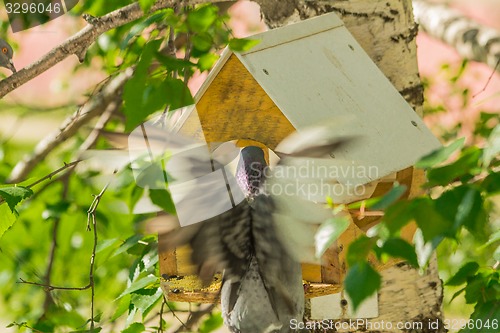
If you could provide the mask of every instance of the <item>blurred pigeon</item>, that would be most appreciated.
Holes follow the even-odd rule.
[[[206,157],[201,148],[209,152],[208,145],[193,145],[193,140],[167,130],[162,135],[159,129],[146,124],[141,130],[128,136],[106,133],[118,145],[143,151],[147,149],[151,155],[169,142],[176,153],[171,153],[166,165],[166,172],[169,176],[169,189],[175,202],[178,218],[166,215],[159,216],[149,223],[150,229],[162,233],[159,246],[162,251],[189,244],[192,250],[191,261],[197,268],[198,275],[205,285],[211,282],[216,273],[223,272],[221,293],[222,313],[226,326],[233,332],[244,333],[283,332],[293,332],[289,325],[292,319],[302,321],[304,310],[304,294],[300,262],[319,262],[315,255],[314,236],[318,226],[332,216],[331,210],[326,208],[324,202],[329,193],[314,193],[324,201],[311,201],[307,192],[297,188],[302,184],[313,185],[326,180],[314,174],[319,166],[333,166],[332,152],[349,149],[354,137],[339,136],[330,126],[317,126],[286,137],[276,149],[276,154],[282,158],[273,169],[268,167],[263,148],[248,145],[241,150],[234,145],[223,144]],[[227,166],[231,159],[237,159],[238,163],[234,175],[229,172]],[[306,169],[311,175],[298,175],[287,167]],[[326,187],[339,185],[335,179],[330,179]],[[184,140],[189,149],[179,150]],[[172,222],[181,224],[173,227]],[[224,200],[231,203],[222,204]]]
[[[314,255],[314,236],[317,226],[332,216],[330,212],[324,205],[306,200],[298,192],[274,193],[268,186],[274,184],[272,178],[279,176],[268,168],[263,149],[255,146],[248,146],[242,149],[235,175],[237,183],[246,198],[226,212],[196,224],[180,228],[161,237],[160,247],[166,249],[185,244],[189,244],[192,249],[192,262],[198,267],[198,274],[204,283],[209,283],[216,272],[224,271],[221,293],[222,315],[225,323],[231,332],[245,333],[266,332],[293,332],[289,325],[292,319],[302,322],[304,311],[304,294],[300,262],[318,262]],[[344,147],[351,140],[346,138],[323,141],[316,145],[306,141],[317,138],[297,135],[290,138],[298,144],[286,143],[288,152],[278,154],[284,156],[278,165],[285,167],[291,159],[313,156],[331,159],[328,155],[332,150]],[[191,207],[191,210],[198,210],[200,207]]]

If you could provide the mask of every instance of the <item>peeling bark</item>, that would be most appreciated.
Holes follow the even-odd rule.
[[[485,63],[500,73],[500,31],[489,27],[484,26],[466,17],[460,12],[443,5],[430,3],[426,1],[418,0],[414,0],[414,10],[416,19],[423,31],[451,46],[464,58],[471,60]]]
[[[326,1],[289,0],[285,1],[263,0],[254,0],[259,3],[266,22],[271,28],[277,27],[330,12],[336,12],[343,20],[346,26],[373,60],[413,108],[421,115],[423,100],[423,90],[418,73],[415,38],[419,28],[413,18],[411,0],[348,0]],[[442,284],[437,271],[437,263],[434,257],[428,270],[423,276],[406,264],[397,265],[382,272],[383,284],[379,294],[379,317],[369,321],[374,323],[387,322],[411,325],[413,329],[374,329],[367,326],[362,332],[411,332],[415,333],[434,332],[445,332],[442,323]],[[319,329],[317,332],[334,332]],[[438,328],[433,327],[437,322]],[[347,330],[345,332],[357,332]]]

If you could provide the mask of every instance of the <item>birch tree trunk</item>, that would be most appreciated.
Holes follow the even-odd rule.
[[[410,0],[371,0],[325,1],[285,0],[281,1],[269,0],[254,0],[259,3],[266,22],[271,28],[278,27],[329,12],[336,12],[344,21],[346,26],[377,65],[418,114],[422,115],[423,89],[419,77],[416,55],[416,45],[415,40],[418,29],[412,14],[412,5]],[[374,328],[369,326],[362,332],[445,332],[442,323],[442,284],[437,271],[437,263],[434,257],[428,270],[423,276],[406,264],[397,265],[382,272],[383,284],[379,294],[379,317],[368,321],[374,323],[389,322],[393,323],[393,328]],[[407,325],[404,329],[396,328],[398,324]]]
[[[500,73],[500,31],[480,24],[471,19],[466,17],[460,12],[445,5],[432,3],[420,0],[414,0],[414,10],[416,17],[421,29],[433,37],[438,39],[451,46],[464,58],[471,60],[485,63]]]

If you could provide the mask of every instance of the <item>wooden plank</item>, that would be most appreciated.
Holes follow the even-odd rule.
[[[338,16],[322,15],[323,16],[318,16],[303,22],[299,25],[296,24],[271,30],[248,37],[249,38],[258,40],[261,42],[248,51],[242,53],[244,54],[248,54],[264,50],[268,48],[274,47],[277,45],[295,41],[321,32],[343,27],[343,22]]]
[[[328,249],[327,249],[322,257],[321,276],[321,282],[326,283],[339,285],[343,283],[343,279],[345,272],[341,268],[339,257],[340,250],[336,243]]]
[[[321,267],[322,266],[314,264],[304,263],[300,266],[302,266],[302,272],[303,280],[310,282],[322,283],[321,276]]]
[[[174,250],[170,250],[172,251],[161,252],[159,253],[159,257],[160,275],[175,276],[179,274],[177,268],[176,251]],[[159,237],[162,237],[162,234],[160,234]]]
[[[182,289],[178,288],[167,281],[162,281],[161,286],[166,296],[169,301],[182,302],[211,303],[220,302],[220,283],[216,282],[203,290],[196,290]],[[337,293],[341,291],[342,289],[341,285],[337,285],[320,283],[306,283],[304,286],[304,293],[306,298],[313,298]]]
[[[238,139],[258,141],[273,150],[280,141],[295,130],[293,126],[269,97],[235,55],[231,55],[227,60],[199,100],[196,105],[196,109],[191,112],[184,120],[180,127],[181,132],[199,137],[203,134],[206,142],[224,142]],[[199,133],[202,127],[203,133]]]

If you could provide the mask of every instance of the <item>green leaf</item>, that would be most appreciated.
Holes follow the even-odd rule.
[[[142,288],[131,293],[131,302],[137,309],[141,311],[143,319],[144,319],[152,308],[159,300],[163,298],[163,293],[161,288],[153,289],[154,288],[146,289]]]
[[[315,235],[315,254],[317,258],[321,257],[324,252],[332,245],[334,241],[338,239],[341,234],[349,227],[350,221],[348,217],[339,214],[339,215],[333,217],[322,223]]]
[[[418,261],[416,253],[414,247],[410,244],[404,240],[400,238],[391,238],[384,242],[382,249],[383,252],[388,254],[393,257],[405,259],[409,263],[414,267],[418,268]]]
[[[120,43],[120,49],[123,50],[127,49],[127,47],[131,47],[129,45],[130,40],[135,37],[140,35],[144,30],[149,27],[154,23],[165,21],[168,13],[174,11],[170,8],[158,12],[150,16],[136,24],[129,30],[128,34],[124,37]]]
[[[487,215],[483,206],[483,199],[480,192],[474,187],[467,185],[463,185],[451,189],[443,193],[435,202],[435,207],[439,207],[439,213],[448,221],[452,223],[446,236],[455,237],[463,226],[467,228],[472,233],[479,238],[484,237],[484,228],[487,221]]]
[[[218,7],[211,4],[203,5],[198,7],[194,10],[188,13],[187,22],[190,29],[195,32],[204,32],[208,30],[214,23],[218,17]]]
[[[449,286],[458,286],[463,284],[466,283],[468,278],[474,275],[478,271],[479,267],[478,263],[476,262],[468,262],[459,269],[445,284]]]
[[[460,157],[452,163],[439,168],[431,169],[427,172],[428,182],[425,186],[429,187],[436,186],[445,186],[463,176],[470,176],[472,170],[478,168],[480,159],[482,152],[478,147],[469,147],[463,151]]]
[[[52,218],[60,218],[62,214],[66,212],[70,206],[70,203],[67,201],[60,201],[55,204],[48,204],[47,203],[46,208],[42,213],[42,218],[46,220]]]
[[[352,242],[349,246],[348,251],[346,256],[347,262],[349,266],[353,266],[360,262],[365,262],[377,239],[367,237],[363,235]]]
[[[207,333],[212,332],[219,328],[223,326],[223,320],[220,313],[213,314],[212,312],[209,317],[202,322],[198,330],[199,333]]]
[[[494,129],[490,135],[488,141],[488,143],[486,147],[483,152],[483,162],[484,166],[489,166],[494,158],[498,157],[499,154],[500,156],[500,124],[498,124]]]
[[[131,300],[131,294],[127,294],[118,300],[118,305],[114,314],[111,319],[111,321],[114,321],[124,314],[127,310],[130,310],[133,306],[130,304]]]
[[[16,212],[15,211],[15,207],[18,203],[34,194],[33,191],[29,188],[22,186],[10,186],[8,187],[4,187],[0,188],[0,195],[7,203],[12,213]]]
[[[0,203],[0,239],[9,228],[14,224],[17,219],[17,215],[13,213],[7,205],[1,205]]]
[[[479,303],[475,306],[474,311],[471,316],[467,326],[458,333],[498,333],[500,329],[500,302],[496,301],[491,302]]]
[[[194,100],[188,87],[184,84],[183,80],[179,79],[174,79],[169,77],[164,81],[165,93],[166,95],[163,96],[172,111],[182,107],[190,105],[194,103]]]
[[[482,299],[485,288],[485,281],[482,277],[482,276],[478,274],[468,279],[467,284],[465,290],[465,299],[467,304],[473,304],[481,300]]]
[[[498,246],[494,252],[493,255],[493,259],[497,261],[500,261],[500,246]]]
[[[413,211],[415,219],[422,232],[425,242],[428,243],[437,237],[441,237],[448,234],[452,227],[452,221],[444,218],[438,211],[433,201],[428,198],[421,198],[413,201]]]
[[[478,249],[482,249],[495,243],[500,241],[500,230],[497,231],[491,235],[487,242]]]
[[[400,201],[391,206],[385,211],[382,221],[387,227],[391,234],[393,235],[400,231],[400,229],[413,220],[413,203],[409,201]]]
[[[133,323],[128,327],[120,332],[124,333],[141,333],[145,331],[146,330],[144,324],[138,322],[134,322],[136,323]]]
[[[85,330],[71,331],[68,333],[96,333],[101,332],[102,328],[100,327],[96,327],[93,329]]]
[[[210,70],[219,58],[219,55],[212,53],[208,53],[201,56],[198,60],[197,65],[198,69],[202,72],[205,71]]]
[[[115,256],[127,251],[134,246],[140,241],[141,241],[143,237],[140,235],[133,235],[123,242],[123,244],[115,251],[114,256]]]
[[[359,262],[349,268],[347,275],[344,282],[345,289],[353,304],[354,310],[356,310],[363,301],[368,298],[380,288],[381,282],[381,278],[378,272],[374,270],[372,266],[366,262]]]
[[[451,299],[450,298],[450,302],[451,302],[457,297],[464,292],[466,288],[465,287],[461,289],[454,293]]]
[[[96,247],[96,254],[101,252],[111,247],[112,247],[120,241],[116,238],[111,238],[113,239],[109,239],[99,240],[98,243]]]
[[[153,275],[149,275],[135,281],[118,296],[118,298],[120,298],[126,295],[143,288],[156,284],[159,280],[159,278]]]
[[[260,40],[252,39],[244,39],[234,38],[229,41],[229,48],[234,52],[244,52],[249,50],[260,43]]]
[[[441,163],[447,160],[454,152],[463,147],[465,141],[465,137],[460,139],[459,139],[452,143],[447,146],[443,147],[437,149],[425,156],[420,159],[415,165],[415,167],[420,168],[429,168]]]
[[[467,230],[473,234],[477,239],[485,239],[485,228],[488,222],[487,212],[485,211],[483,199],[479,191],[473,188],[469,188],[467,192],[464,196],[457,210],[457,213],[455,221],[455,225],[464,225]]]
[[[161,87],[163,80],[157,79],[151,79],[149,75],[149,68],[154,56],[157,52],[163,40],[154,40],[149,42],[145,45],[140,59],[133,76],[125,85],[123,90],[124,112],[126,116],[126,129],[130,130],[145,120],[146,117],[165,106],[164,96],[165,92]]]
[[[179,71],[183,71],[184,69],[192,67],[196,65],[190,61],[173,57],[174,56],[166,56],[160,53],[157,53],[157,59],[168,69],[173,71],[175,70]]]
[[[139,0],[139,4],[142,10],[145,14],[148,13],[152,6],[155,2],[157,0]]]
[[[212,37],[209,33],[202,33],[192,36],[191,41],[195,49],[203,53],[206,52],[210,51],[214,43]]]
[[[127,197],[127,202],[130,214],[134,211],[134,208],[137,203],[142,197],[144,192],[144,188],[136,185],[137,183],[134,182]]]
[[[375,210],[383,210],[387,208],[395,202],[406,192],[407,188],[405,185],[395,185],[392,189],[371,206],[370,209]]]
[[[487,195],[495,195],[500,193],[500,173],[498,172],[492,172],[485,178],[481,184],[482,189],[487,192]]]
[[[437,237],[429,241],[425,241],[424,238],[423,233],[421,229],[417,229],[414,236],[414,243],[419,265],[419,267],[426,267],[434,251],[439,245],[443,239],[443,237]]]
[[[175,214],[176,213],[175,206],[172,199],[170,192],[168,190],[158,189],[151,189],[150,188],[149,193],[150,198],[153,203],[161,208],[165,211],[171,214]]]

